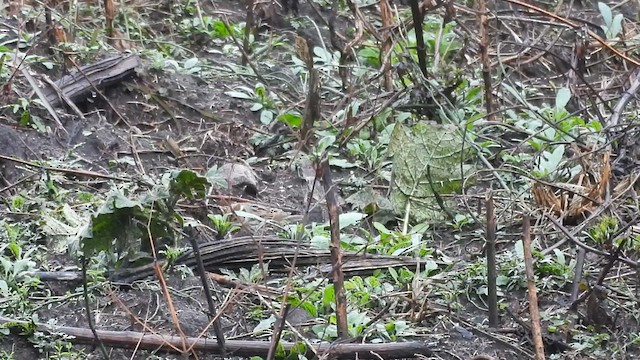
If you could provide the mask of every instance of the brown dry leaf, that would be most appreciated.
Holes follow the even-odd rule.
[[[64,29],[61,25],[56,25],[53,30],[57,43],[67,43],[68,41],[67,35]]]
[[[111,43],[114,48],[122,52],[127,50],[131,50],[133,46],[132,46],[131,42],[126,39],[125,34],[124,34],[120,31],[116,29],[113,29],[113,36],[111,40]]]
[[[579,218],[583,218],[593,211],[595,207],[604,201],[610,180],[611,174],[610,155],[606,151],[601,157],[593,153],[585,156],[578,156],[582,171],[578,174],[568,183],[560,183],[547,185],[539,183],[534,184],[532,191],[535,202],[540,207],[551,211],[557,215],[562,217],[568,221],[573,221]],[[580,151],[575,146],[574,151],[579,155]]]
[[[545,186],[540,183],[535,183],[532,190],[535,202],[539,206],[543,208],[549,209],[556,213],[556,214],[560,214],[563,210],[563,206],[561,204],[561,199],[554,194],[550,189],[550,188]]]
[[[616,197],[620,196],[628,191],[634,189],[635,191],[635,186],[637,182],[640,178],[640,172],[635,171],[630,174],[626,175],[615,187],[613,190],[613,196]]]
[[[19,14],[22,8],[22,5],[20,1],[9,1],[8,5],[7,14],[10,18]]]
[[[300,36],[296,35],[295,38],[295,46],[296,52],[299,58],[304,61],[308,69],[311,69],[313,66],[313,60],[308,43],[306,39]]]

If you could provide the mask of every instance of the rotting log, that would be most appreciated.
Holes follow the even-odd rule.
[[[261,261],[269,264],[269,270],[273,272],[287,272],[291,265],[290,260],[296,256],[296,267],[317,266],[320,271],[327,274],[331,274],[330,254],[328,250],[315,249],[298,241],[282,239],[275,237],[240,237],[209,242],[200,244],[200,251],[205,270],[218,273],[220,269],[236,270],[242,268],[250,268]],[[351,275],[372,273],[376,269],[392,267],[416,266],[417,260],[409,257],[373,255],[346,251],[343,256],[343,271]],[[117,270],[109,275],[110,280],[127,283],[153,276],[151,264],[135,268]],[[197,264],[192,252],[188,251],[177,259],[173,264],[187,266],[193,269]]]
[[[141,61],[139,56],[135,54],[113,56],[91,64],[82,66],[72,74],[67,75],[56,81],[54,83],[58,89],[48,85],[42,90],[46,98],[52,106],[60,106],[63,102],[58,90],[62,92],[64,96],[74,102],[81,100],[82,97],[90,94],[95,91],[94,87],[101,90],[118,83],[133,73],[135,69],[141,65]]]
[[[203,264],[206,271],[217,273],[222,269],[235,270],[242,268],[250,268],[261,261],[269,264],[269,271],[276,273],[286,273],[291,266],[290,259],[297,255],[295,267],[316,267],[319,272],[330,277],[332,269],[329,250],[314,249],[309,245],[292,240],[288,240],[275,237],[239,237],[229,239],[217,240],[199,244]],[[417,259],[404,256],[394,256],[376,255],[352,252],[343,252],[342,269],[346,276],[367,275],[378,269],[405,267],[415,267],[418,263]],[[153,277],[153,263],[133,268],[123,268],[112,271],[108,275],[110,280],[122,283],[127,283]],[[80,280],[79,272],[32,272],[27,275],[37,276],[44,281],[76,281]],[[195,269],[196,261],[191,250],[187,252],[174,261],[173,265],[183,265]],[[166,266],[166,262],[162,261],[161,266]]]
[[[127,331],[96,330],[98,336],[104,345],[109,347],[134,349],[157,350],[161,349],[168,352],[179,353],[184,344],[196,351],[201,351],[208,354],[219,354],[219,348],[215,339],[197,338],[187,338],[184,343],[181,337],[160,335],[139,332]],[[326,355],[330,358],[352,359],[356,358],[371,359],[387,359],[410,358],[416,357],[417,354],[425,356],[433,356],[433,347],[426,342],[416,341],[372,344],[352,343],[320,343],[314,346],[318,356]],[[258,356],[266,356],[270,345],[269,341],[247,340],[226,340],[225,347],[228,356],[239,356],[243,357]],[[73,337],[69,341],[75,344],[85,344],[92,345],[96,343],[95,337],[90,329],[64,326],[53,326],[42,324],[36,324],[37,331],[62,333]],[[0,325],[19,327],[30,323],[0,316]],[[290,351],[296,344],[292,342],[281,342],[282,346],[286,351]],[[308,349],[308,357],[313,355],[312,349]]]

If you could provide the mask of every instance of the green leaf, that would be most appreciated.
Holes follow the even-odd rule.
[[[363,59],[366,60],[368,66],[376,67],[376,68],[380,66],[380,54],[378,49],[373,47],[367,47],[362,49],[358,52],[358,56]]]
[[[330,239],[328,236],[320,235],[316,235],[311,238],[310,243],[314,248],[325,250],[329,250],[330,248]]]
[[[468,179],[471,167],[463,164],[471,159],[471,153],[463,150],[463,139],[454,125],[442,125],[420,122],[410,128],[398,123],[394,129],[388,149],[393,152],[393,179],[391,195],[391,201],[395,214],[403,216],[408,209],[412,220],[419,223],[426,222],[443,221],[445,217],[433,191],[434,190],[440,194],[450,194],[460,190],[462,185],[462,179]]]
[[[228,91],[224,93],[226,94],[225,95],[235,98],[249,100],[253,98],[253,96],[243,92],[233,91]]]
[[[195,57],[187,60],[185,62],[183,67],[186,69],[190,69],[194,67],[199,63],[199,59]]]
[[[390,235],[393,233],[392,231],[387,229],[384,225],[378,222],[374,222],[373,225],[376,230],[381,234]]]
[[[287,301],[290,305],[295,307],[299,307],[307,312],[311,317],[315,318],[319,315],[316,308],[311,302],[307,301],[302,301],[298,298],[293,296],[289,296]]]
[[[259,103],[254,103],[250,109],[250,111],[255,112],[256,112],[263,109],[263,105]]]
[[[556,248],[555,250],[554,248],[554,255],[555,253],[557,263],[561,265],[566,265],[566,258],[564,253],[560,250]]]
[[[598,2],[598,7],[605,24],[608,28],[612,23],[612,17],[613,19],[611,8],[606,4],[602,2]]]
[[[84,254],[89,255],[97,254],[101,251],[108,251],[113,249],[115,239],[117,247],[122,247],[140,236],[140,231],[134,231],[135,227],[135,219],[141,217],[142,211],[140,204],[127,198],[120,191],[115,191],[111,195],[95,215],[92,216],[90,224],[81,235],[81,248]]]
[[[361,220],[367,217],[367,215],[363,213],[353,212],[349,212],[347,213],[343,213],[339,215],[339,219],[340,227],[341,230],[349,226],[358,224]]]
[[[0,280],[0,296],[1,294],[3,298],[7,298],[9,295],[9,287],[6,281],[1,279]]]
[[[261,335],[262,333],[266,332],[271,329],[273,325],[276,321],[276,317],[272,314],[270,317],[259,322],[253,330],[253,334],[257,336],[257,335]]]
[[[348,159],[334,158],[333,157],[329,159],[329,165],[345,169],[349,168],[353,168],[357,167],[357,165],[347,160]]]
[[[609,38],[614,38],[618,36],[622,30],[622,22],[623,18],[624,18],[622,14],[617,14],[613,19],[612,25],[607,28],[608,35]]]
[[[214,33],[215,37],[221,38],[225,38],[231,35],[230,34],[230,33],[225,25],[223,21],[217,20],[212,23],[213,35]]]
[[[297,128],[301,126],[303,121],[302,117],[298,114],[289,113],[280,114],[277,118],[278,121],[284,123],[293,128]]]
[[[496,278],[496,285],[499,286],[504,286],[509,284],[510,280],[511,279],[507,276],[503,275],[498,275]]]
[[[560,88],[557,93],[556,98],[556,110],[564,110],[566,106],[571,98],[571,91],[567,88]]]
[[[555,171],[559,167],[562,162],[565,151],[564,145],[558,145],[552,152],[544,151],[538,165],[539,176],[544,176]]]
[[[267,92],[265,86],[262,84],[256,84],[254,92],[257,95],[261,98],[265,98],[267,96]]]
[[[524,259],[524,245],[522,240],[518,240],[514,245],[514,250],[519,259]]]
[[[171,181],[170,184],[170,191],[177,195],[183,196],[191,200],[195,198],[202,199],[205,197],[206,193],[205,188],[209,184],[206,178],[199,175],[193,171],[188,170],[173,171],[170,176]]]
[[[29,111],[23,111],[21,115],[21,117],[19,123],[21,126],[25,126],[29,125],[31,117]]]
[[[113,200],[113,209],[108,208],[104,208],[105,213],[113,213],[115,209],[124,209],[137,207],[142,209],[142,206],[140,202],[132,200],[126,197],[120,192],[115,192],[112,198]]]
[[[281,359],[285,357],[286,356],[286,352],[283,345],[281,341],[279,341],[276,348],[275,354],[275,358]]]
[[[335,303],[335,291],[333,285],[332,286],[331,284],[326,286],[323,292],[322,303],[323,307],[326,309],[331,309],[333,304]]]
[[[316,152],[318,153],[322,153],[331,146],[335,142],[336,138],[336,137],[332,135],[328,135],[323,137],[318,141],[318,143],[316,147]]]
[[[287,359],[296,360],[300,359],[299,355],[300,356],[304,356],[307,352],[307,348],[306,345],[302,342],[296,342],[291,348],[289,355],[288,354]]]
[[[221,173],[217,165],[215,165],[209,169],[205,175],[205,177],[210,184],[215,188],[220,189],[227,189],[228,185],[226,178]]]
[[[312,326],[312,330],[316,335],[319,338],[323,340],[329,340],[337,338],[337,326],[335,325],[319,324]]]
[[[274,115],[272,111],[270,110],[266,110],[265,108],[260,114],[260,122],[265,125],[270,125],[273,120]]]

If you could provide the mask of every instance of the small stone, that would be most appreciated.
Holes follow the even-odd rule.
[[[244,186],[246,187],[245,191],[249,193],[258,194],[258,178],[253,169],[246,165],[241,163],[226,163],[220,167],[219,171],[220,173],[231,187],[240,186]]]

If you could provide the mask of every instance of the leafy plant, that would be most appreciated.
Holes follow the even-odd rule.
[[[383,160],[385,159],[386,147],[381,146],[379,142],[375,142],[370,140],[360,139],[355,139],[347,144],[347,148],[352,156],[356,156],[360,161],[358,162],[363,163],[364,170],[374,170],[382,166]]]
[[[557,289],[562,288],[567,284],[571,282],[574,268],[574,263],[568,259],[563,252],[558,249],[554,249],[553,255],[543,256],[534,251],[534,254],[537,254],[538,259],[535,265],[536,274],[538,275],[541,289]]]
[[[264,275],[268,273],[268,264],[257,264],[253,265],[251,269],[241,268],[238,274],[232,272],[221,268],[221,272],[233,279],[241,280],[241,281],[249,283],[257,283],[262,280],[264,280]]]
[[[463,178],[468,177],[471,167],[467,163],[470,157],[470,152],[463,152],[463,140],[454,126],[445,125],[441,126],[424,123],[418,123],[410,129],[400,124],[395,126],[390,145],[390,151],[393,157],[393,181],[391,195],[391,201],[396,214],[409,214],[416,223],[443,219],[442,207],[447,205],[437,200],[440,195],[455,193],[461,189]]]
[[[228,236],[240,230],[240,228],[231,221],[229,221],[229,214],[219,215],[221,214],[209,214],[208,217],[211,220],[213,229],[215,230],[219,238],[223,238]]]
[[[537,166],[533,173],[537,177],[542,178],[546,178],[557,171],[564,162],[565,149],[564,145],[558,145],[551,151],[543,151],[538,161]]]
[[[607,39],[615,39],[619,34],[622,30],[622,21],[624,18],[623,14],[616,14],[614,17],[610,7],[606,4],[602,2],[598,2],[598,8],[605,24],[601,26],[605,33]]]
[[[69,341],[71,337],[62,333],[47,334],[40,332],[35,332],[33,336],[30,339],[36,349],[48,359],[65,360],[75,360],[86,359],[88,356],[81,351],[75,350],[72,343]]]
[[[259,83],[252,89],[245,86],[239,86],[234,90],[225,92],[225,94],[231,97],[244,100],[250,100],[254,102],[250,109],[253,112],[260,112],[260,120],[262,124],[269,125],[273,120],[277,112],[276,105],[277,98],[268,92],[265,85]]]
[[[456,231],[461,231],[465,226],[473,224],[475,221],[473,217],[469,215],[465,214],[456,214],[453,219],[454,220],[448,224]]]
[[[136,261],[147,258],[155,247],[161,245],[157,240],[163,240],[169,244],[174,243],[179,236],[177,230],[184,224],[184,220],[175,210],[175,206],[180,199],[202,199],[205,195],[205,187],[209,185],[207,178],[198,175],[192,171],[186,170],[168,172],[162,178],[161,183],[154,186],[152,190],[142,196],[134,197],[121,189],[114,189],[110,194],[103,205],[91,218],[90,222],[80,235],[79,250],[87,256],[104,252],[109,263],[121,264],[123,260],[130,261]]]
[[[4,299],[0,304],[0,312],[6,315],[10,315],[16,318],[32,318],[33,314],[32,304],[29,300],[31,294],[38,291],[40,286],[40,280],[32,274],[37,268],[33,256],[37,249],[39,248],[35,246],[25,251],[22,247],[15,242],[12,241],[0,246],[0,297]],[[5,333],[9,329],[1,328],[0,333]]]
[[[222,20],[214,18],[210,16],[203,16],[201,17],[195,16],[191,18],[184,19],[179,23],[179,28],[184,35],[203,34],[214,40],[230,38],[232,34],[237,38],[243,36],[244,27],[239,24],[231,24],[227,27]]]
[[[612,216],[603,216],[597,224],[588,230],[588,234],[589,238],[599,245],[610,244],[612,239],[613,234],[617,233],[618,225],[618,221],[616,217]]]

